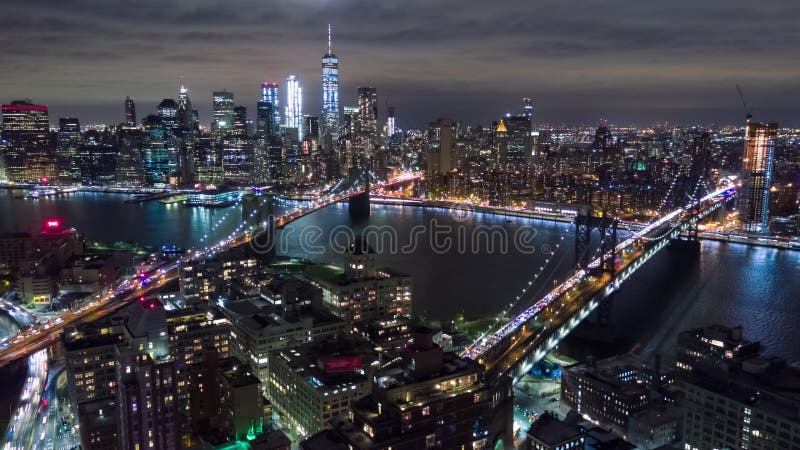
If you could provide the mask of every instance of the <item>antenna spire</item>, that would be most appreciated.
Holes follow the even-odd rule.
[[[332,31],[331,26],[332,25],[328,24],[328,54],[332,54]]]

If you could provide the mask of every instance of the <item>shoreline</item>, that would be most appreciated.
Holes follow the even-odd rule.
[[[473,205],[441,200],[412,199],[376,196],[371,196],[370,202],[377,205],[406,206],[429,208],[437,208],[446,210],[484,213],[507,217],[517,217],[559,223],[573,223],[573,217],[569,216],[524,210],[511,210],[500,207]],[[700,232],[697,237],[701,240],[707,240],[786,250],[800,250],[800,240],[796,241],[774,236],[767,236],[763,237],[705,232]],[[145,194],[156,195],[162,195],[169,194],[169,197],[184,194],[193,190],[171,190],[159,188],[125,188],[103,187],[73,187],[71,192],[58,192],[46,196],[67,195],[77,192],[93,193],[139,195]],[[27,190],[25,186],[0,184],[0,189],[10,190],[17,189]],[[622,230],[631,230],[632,223],[621,221],[618,228]],[[141,200],[136,199],[135,204],[153,199]]]
[[[458,211],[477,212],[509,217],[518,217],[560,223],[572,223],[573,219],[568,216],[549,214],[530,211],[517,211],[496,207],[469,205],[439,200],[406,199],[387,197],[373,197],[369,200],[375,204],[397,206],[409,206],[427,208],[435,208]],[[781,250],[800,250],[800,241],[787,241],[777,237],[761,237],[730,234],[721,234],[705,232],[700,232],[697,237],[701,240],[708,240],[754,246],[773,248]],[[624,230],[631,230],[628,222],[621,222],[618,228]]]

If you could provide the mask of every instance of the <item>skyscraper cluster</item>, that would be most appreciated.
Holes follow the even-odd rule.
[[[3,107],[4,127],[3,161],[5,178],[14,182],[38,182],[69,185],[75,184],[100,185],[205,187],[226,184],[289,184],[327,181],[349,173],[350,169],[364,165],[383,170],[388,159],[379,155],[386,142],[381,139],[376,90],[372,87],[359,88],[358,112],[347,125],[350,129],[343,130],[340,123],[341,111],[339,96],[339,59],[333,51],[332,28],[328,26],[327,49],[322,56],[321,75],[322,94],[320,116],[308,115],[304,109],[303,83],[297,75],[289,75],[282,86],[275,82],[263,82],[252,120],[244,106],[237,105],[233,92],[222,90],[213,92],[210,129],[201,127],[187,87],[181,84],[176,98],[166,98],[159,103],[154,114],[138,117],[134,100],[127,96],[124,103],[124,121],[114,128],[107,128],[95,136],[87,136],[72,118],[61,127],[57,149],[51,136],[47,106],[34,104],[29,101],[16,101]],[[392,117],[391,135],[396,129]],[[84,152],[87,160],[78,161]]]
[[[766,233],[772,228],[783,234],[800,234],[796,182],[790,162],[781,160],[777,125],[751,122],[739,129],[687,127],[619,128],[604,122],[595,128],[534,125],[534,100],[525,96],[518,107],[487,125],[469,125],[452,118],[438,118],[419,131],[399,128],[396,108],[380,100],[375,86],[357,86],[355,105],[343,105],[340,100],[339,57],[334,52],[332,31],[328,26],[327,47],[321,56],[321,107],[318,115],[308,114],[302,79],[289,74],[283,82],[261,82],[255,112],[247,110],[233,93],[225,89],[213,92],[210,128],[201,126],[188,87],[180,85],[176,97],[163,99],[152,114],[142,114],[131,97],[124,98],[124,120],[115,127],[84,129],[76,117],[60,117],[58,130],[51,130],[47,106],[20,99],[3,106],[2,159],[0,178],[8,181],[68,185],[214,188],[220,186],[272,185],[289,187],[325,184],[366,170],[380,178],[397,168],[424,171],[426,179],[416,186],[416,195],[431,199],[518,207],[529,205],[544,212],[583,207],[632,218],[654,216],[667,207],[685,203],[730,174],[739,174],[738,221],[735,228],[747,233]]]

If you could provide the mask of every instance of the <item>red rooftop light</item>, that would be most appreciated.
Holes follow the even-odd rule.
[[[2,105],[2,111],[48,111],[48,107],[43,105]]]

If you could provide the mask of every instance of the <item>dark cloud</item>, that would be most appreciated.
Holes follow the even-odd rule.
[[[304,84],[306,112],[319,110],[320,58],[325,49],[325,25],[332,22],[341,69],[341,97],[344,104],[352,103],[359,83],[377,86],[381,104],[397,105],[400,123],[418,126],[440,115],[482,123],[517,108],[521,96],[534,96],[539,120],[579,122],[605,117],[621,122],[682,121],[737,121],[742,117],[735,85],[742,82],[750,100],[767,119],[800,124],[800,67],[796,47],[800,39],[800,3],[793,0],[699,2],[695,0],[652,2],[637,0],[510,0],[501,2],[406,0],[398,3],[369,0],[69,0],[4,0],[4,12],[0,19],[0,97],[5,101],[24,96],[51,105],[55,115],[78,114],[86,121],[113,121],[121,118],[121,99],[130,94],[139,102],[142,114],[164,97],[174,96],[180,79],[187,84],[204,120],[208,120],[211,91],[226,88],[236,93],[237,102],[253,108],[261,81],[282,81],[289,73],[299,75]]]

